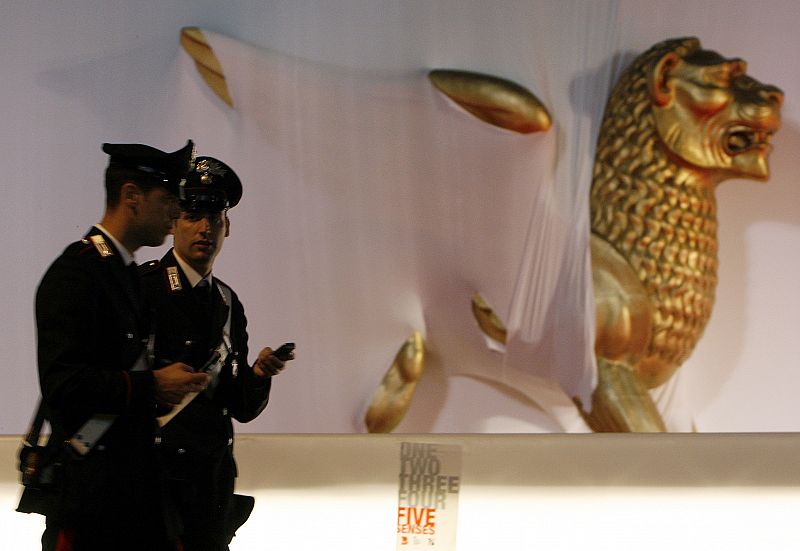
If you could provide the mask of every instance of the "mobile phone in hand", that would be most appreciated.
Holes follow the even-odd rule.
[[[291,354],[295,348],[295,343],[291,342],[287,342],[282,345],[277,349],[273,351],[272,355],[276,357],[282,361],[287,361],[291,359]]]

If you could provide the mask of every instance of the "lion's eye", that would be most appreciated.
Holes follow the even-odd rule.
[[[719,67],[709,68],[706,72],[705,79],[709,84],[720,87],[729,87],[731,80],[731,72],[727,66],[717,66]]]
[[[737,87],[743,90],[752,90],[758,86],[758,82],[754,79],[746,75],[740,75],[735,79],[735,83]]]

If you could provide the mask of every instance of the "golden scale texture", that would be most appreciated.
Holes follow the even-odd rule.
[[[605,240],[624,256],[638,275],[654,306],[653,336],[643,364],[660,364],[660,371],[672,372],[687,358],[700,338],[712,311],[717,280],[716,202],[713,189],[688,167],[672,159],[657,134],[648,88],[648,73],[662,56],[673,50],[682,57],[700,45],[695,38],[661,42],[637,59],[618,81],[607,106],[599,137],[590,200],[592,232]]]

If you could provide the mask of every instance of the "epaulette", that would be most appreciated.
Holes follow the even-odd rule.
[[[139,265],[138,269],[140,276],[145,276],[156,271],[160,268],[160,260],[152,260]]]
[[[115,256],[114,250],[110,248],[107,243],[101,235],[95,235],[84,238],[79,241],[74,243],[70,248],[79,255],[83,255],[89,253],[95,253],[99,259],[104,260]]]

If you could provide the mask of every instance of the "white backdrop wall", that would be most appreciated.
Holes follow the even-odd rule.
[[[558,408],[564,397],[538,390],[539,404],[497,382],[521,389],[545,376],[560,381],[570,394],[587,395],[591,388],[591,305],[587,285],[585,200],[597,127],[608,90],[624,63],[662,38],[695,35],[705,47],[748,60],[751,75],[785,90],[784,126],[776,138],[769,184],[729,181],[719,188],[720,283],[713,318],[699,346],[663,399],[674,400],[675,427],[697,426],[700,431],[795,431],[800,425],[794,402],[799,375],[794,335],[799,325],[800,293],[797,286],[800,203],[794,177],[800,140],[800,67],[792,57],[800,48],[800,9],[791,1],[744,2],[638,1],[500,2],[352,0],[333,3],[294,2],[111,1],[5,2],[0,23],[3,188],[2,225],[10,249],[2,269],[3,343],[0,434],[24,432],[37,396],[32,298],[41,273],[67,243],[79,237],[102,214],[102,141],[143,142],[172,151],[193,137],[201,154],[215,155],[234,166],[246,185],[243,203],[232,211],[232,235],[218,261],[216,273],[235,287],[246,305],[254,347],[297,341],[299,359],[276,381],[268,412],[239,430],[257,432],[349,432],[360,430],[358,416],[402,341],[416,328],[425,332],[431,351],[430,365],[401,432],[537,432],[585,430],[578,419]],[[551,109],[556,125],[547,135],[519,136],[488,127],[456,110],[433,91],[423,76],[431,68],[457,68],[496,74],[529,87]],[[208,30],[228,75],[237,109],[229,109],[206,88],[178,43],[179,29],[190,24]],[[505,356],[487,350],[465,303],[474,291],[481,291],[508,322],[514,336]],[[139,251],[139,261],[160,256],[164,249]]]

